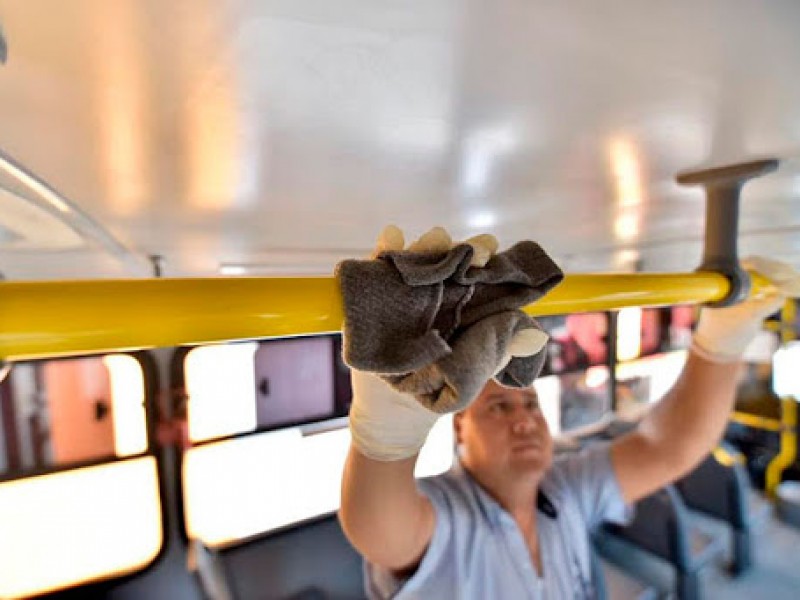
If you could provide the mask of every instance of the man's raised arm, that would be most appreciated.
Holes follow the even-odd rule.
[[[350,414],[350,426],[353,438],[342,481],[341,507],[339,517],[346,536],[357,550],[372,563],[397,571],[412,567],[418,563],[430,542],[435,527],[435,514],[429,500],[417,490],[414,475],[414,468],[419,451],[439,415],[428,410],[411,397],[396,391],[375,375],[353,370],[353,402]]]
[[[497,256],[497,241],[492,235],[480,235],[454,245],[446,230],[433,228],[404,250],[404,236],[398,228],[389,225],[380,235],[373,261],[345,261],[337,267],[345,308],[345,356],[351,364],[371,372],[352,369],[353,401],[350,412],[352,443],[343,475],[340,520],[350,542],[370,562],[399,572],[414,567],[425,553],[435,530],[435,512],[430,501],[418,491],[414,477],[416,458],[440,412],[454,412],[466,407],[492,376],[518,388],[531,383],[542,367],[547,336],[533,319],[521,311],[522,306],[544,295],[563,279],[563,273],[538,244],[523,241]],[[392,373],[392,385],[372,372]]]
[[[612,462],[625,500],[629,503],[637,501],[687,473],[709,453],[722,437],[735,397],[739,361],[747,346],[760,329],[763,319],[779,309],[786,296],[796,296],[798,291],[798,275],[789,266],[760,258],[756,268],[774,283],[774,288],[759,298],[751,298],[739,304],[724,308],[703,308],[687,362],[675,386],[646,416],[636,430],[616,440],[611,447]]]

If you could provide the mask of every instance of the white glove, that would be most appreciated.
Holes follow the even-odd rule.
[[[766,287],[759,296],[753,296],[736,305],[722,308],[703,308],[693,339],[692,349],[695,353],[708,360],[719,363],[738,362],[747,347],[760,330],[764,319],[779,309],[788,297],[800,297],[800,274],[785,263],[762,257],[753,257],[743,260],[744,269],[756,272],[770,281],[771,285]]]
[[[454,245],[450,235],[442,227],[434,227],[409,246],[406,251],[421,253],[444,253],[451,249]],[[484,267],[498,248],[498,243],[495,237],[489,234],[481,234],[470,238],[462,242],[472,246],[474,253],[470,265],[474,267]],[[404,247],[404,237],[402,231],[394,225],[388,225],[380,234],[373,257],[388,251],[402,251]]]
[[[352,441],[362,454],[375,460],[394,461],[410,457],[418,453],[426,441],[429,432],[441,414],[430,411],[410,395],[399,392],[376,374],[351,369],[351,379],[353,395],[349,419]],[[419,253],[446,252],[453,247],[453,243],[448,233],[440,227],[431,229],[405,250]],[[511,340],[509,356],[526,356],[538,352],[546,341],[541,339],[540,331],[533,335],[524,329]],[[471,238],[465,242],[473,246],[475,251],[471,265],[483,268],[497,249],[498,244],[494,236],[486,234]],[[404,249],[404,238],[401,229],[391,225],[384,229],[379,238],[373,257],[388,251],[399,251]]]
[[[375,460],[384,461],[396,461],[410,457],[418,453],[424,444],[430,430],[441,415],[430,411],[410,395],[399,392],[375,374],[352,369],[351,376],[353,398],[349,416],[349,423],[353,443],[363,455]]]

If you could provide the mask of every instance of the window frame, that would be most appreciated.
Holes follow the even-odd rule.
[[[167,490],[168,483],[163,455],[164,448],[158,443],[157,435],[158,417],[158,400],[161,387],[158,365],[152,353],[147,350],[107,351],[109,352],[48,357],[32,360],[16,361],[12,363],[11,372],[14,364],[24,364],[39,363],[50,360],[69,360],[100,357],[112,354],[123,354],[133,357],[141,366],[144,382],[144,402],[146,437],[147,444],[144,451],[124,457],[111,456],[50,466],[21,469],[0,473],[0,484],[100,466],[122,463],[152,456],[156,467],[156,483],[161,523],[161,544],[151,561],[135,570],[121,575],[100,576],[84,582],[66,586],[55,590],[35,594],[35,597],[55,597],[71,590],[84,589],[98,589],[109,582],[120,585],[138,578],[154,569],[163,559],[166,554],[172,524],[167,504],[170,499]],[[6,378],[1,384],[6,385]]]

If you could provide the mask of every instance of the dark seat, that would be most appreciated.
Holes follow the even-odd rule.
[[[216,562],[211,580],[219,584],[211,587],[217,590],[226,589],[218,596],[208,593],[209,586],[203,585],[210,600],[273,600],[340,600],[365,598],[364,594],[361,558],[348,543],[334,515],[316,521],[213,552]]]
[[[730,526],[732,542],[730,571],[736,575],[745,572],[752,564],[752,532],[755,525],[766,517],[769,511],[769,503],[757,496],[751,488],[745,467],[738,454],[728,446],[722,446],[718,451],[722,462],[711,454],[694,470],[676,483],[676,487],[689,508],[725,522]]]
[[[679,599],[692,600],[700,597],[699,572],[703,567],[723,552],[723,547],[720,539],[709,535],[692,524],[688,510],[677,491],[670,485],[637,503],[635,517],[628,526],[605,525],[597,535],[597,542],[603,554],[618,564],[630,563],[630,549],[639,549],[664,561],[673,567],[675,572],[675,593]],[[609,544],[605,538],[615,538],[622,541],[622,545]]]
[[[591,555],[592,576],[597,600],[654,600],[658,599],[658,593],[654,588],[647,585],[616,567],[611,563],[599,557],[595,550]]]

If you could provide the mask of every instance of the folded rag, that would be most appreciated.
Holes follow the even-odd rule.
[[[399,390],[413,394],[418,401],[434,412],[443,413],[462,409],[475,398],[487,380],[494,376],[500,384],[515,387],[530,386],[541,369],[545,356],[545,349],[532,356],[515,357],[497,373],[513,335],[523,329],[539,328],[536,321],[518,309],[539,299],[563,279],[563,272],[537,243],[525,241],[491,257],[485,267],[469,267],[474,248],[466,244],[457,245],[445,253],[427,254],[405,251],[385,252],[373,260],[346,260],[337,265],[336,274],[342,293],[344,309],[344,361],[353,368],[378,373]]]

